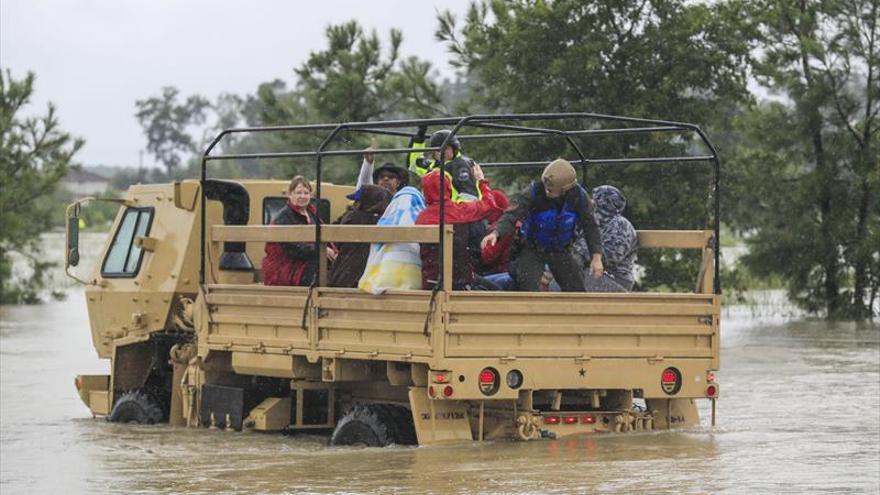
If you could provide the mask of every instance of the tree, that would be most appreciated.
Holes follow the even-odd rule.
[[[590,112],[695,122],[711,129],[724,127],[725,119],[751,98],[746,90],[749,37],[732,2],[716,2],[709,5],[676,0],[630,0],[586,2],[576,0],[536,1],[519,0],[472,3],[461,25],[451,12],[440,13],[436,37],[448,46],[454,64],[464,70],[473,88],[471,108],[492,112]],[[597,166],[588,171],[587,180],[594,185],[605,183],[620,185],[630,201],[628,211],[634,223],[642,228],[703,228],[709,225],[706,200],[710,178],[709,168],[669,164],[662,166]],[[604,139],[594,138],[577,140],[590,158],[688,153],[693,143],[679,138],[653,135]],[[648,269],[641,286],[687,287],[693,283],[682,274],[693,274],[700,257],[653,250],[640,253],[640,260]],[[566,142],[554,140],[505,141],[501,146],[480,148],[479,160],[549,160],[559,155],[574,158]],[[513,170],[501,177],[517,185],[534,176],[535,171]],[[560,125],[550,121],[536,125]]]
[[[375,30],[367,35],[355,20],[339,25],[330,25],[326,31],[328,46],[325,50],[311,53],[307,61],[296,68],[295,72],[299,78],[298,86],[303,96],[318,113],[319,117],[333,121],[365,121],[384,117],[390,114],[415,114],[438,113],[440,101],[440,93],[437,85],[429,78],[430,64],[413,57],[399,63],[399,49],[403,39],[401,32],[394,28],[389,33],[390,44],[387,54],[383,54],[383,47]]]
[[[175,169],[182,163],[181,155],[192,154],[196,152],[200,143],[196,142],[188,131],[188,127],[204,124],[206,116],[206,110],[210,105],[209,100],[197,95],[191,95],[182,102],[178,100],[179,91],[174,87],[163,87],[161,95],[136,101],[136,116],[147,138],[147,149],[166,169],[168,177],[171,178]]]
[[[39,291],[43,288],[45,271],[54,265],[44,260],[39,236],[49,228],[52,216],[59,213],[49,209],[40,200],[52,194],[58,183],[74,165],[73,158],[85,142],[61,130],[54,106],[49,104],[46,114],[40,117],[23,117],[20,113],[29,102],[33,93],[34,73],[29,73],[22,79],[16,80],[9,70],[0,71],[0,175],[4,182],[0,195],[0,303],[34,303],[39,301]],[[30,261],[33,275],[26,280],[14,281],[11,253],[16,253]]]
[[[442,99],[441,89],[433,79],[430,63],[415,57],[401,60],[399,54],[402,36],[398,30],[390,30],[388,47],[383,45],[375,31],[366,34],[356,20],[342,24],[329,26],[326,31],[327,45],[325,49],[312,52],[306,61],[294,69],[297,79],[296,87],[290,88],[280,79],[260,84],[255,93],[244,98],[239,106],[242,120],[249,126],[288,125],[306,123],[353,121],[434,115],[446,112]],[[326,131],[286,133],[256,133],[243,136],[234,142],[226,139],[229,144],[227,151],[242,153],[300,150],[315,150],[326,135]],[[310,176],[314,173],[314,159],[308,158],[256,162],[245,160],[211,165],[214,173],[260,174],[278,178],[299,174]],[[342,183],[352,182],[357,170],[352,157],[325,157],[322,179]],[[342,133],[339,139],[348,143],[347,147],[367,147],[370,143],[362,133]]]
[[[753,207],[735,223],[739,228],[756,232],[749,240],[750,254],[743,259],[753,271],[763,275],[778,274],[787,282],[790,298],[809,311],[823,313],[830,318],[869,318],[877,292],[877,266],[880,262],[880,168],[877,160],[880,103],[880,48],[877,0],[804,1],[798,2],[767,0],[755,3],[750,13],[760,31],[760,56],[753,67],[759,82],[778,95],[778,102],[762,104],[740,120],[744,137],[732,163],[744,203]]]

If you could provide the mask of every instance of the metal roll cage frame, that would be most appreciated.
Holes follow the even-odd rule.
[[[201,285],[205,285],[206,241],[206,199],[204,193],[208,162],[224,160],[294,158],[314,157],[316,173],[316,199],[321,199],[322,162],[323,156],[353,156],[363,154],[363,150],[325,150],[342,131],[389,135],[412,138],[416,134],[393,129],[401,127],[436,126],[451,126],[451,132],[439,147],[375,149],[373,154],[394,154],[436,151],[442,150],[455,135],[460,141],[555,136],[565,139],[581,159],[572,161],[572,165],[580,165],[584,184],[588,165],[600,164],[628,164],[690,162],[705,162],[713,164],[713,205],[714,293],[721,294],[720,271],[720,167],[717,150],[699,126],[688,123],[650,119],[634,118],[583,112],[568,113],[484,114],[455,117],[385,121],[228,128],[220,132],[209,144],[202,156],[200,184],[201,204],[199,281]],[[712,154],[706,155],[636,158],[615,158],[603,159],[587,158],[572,137],[587,135],[612,135],[656,132],[688,132],[696,134]],[[316,150],[287,152],[211,155],[212,150],[227,136],[242,133],[301,132],[306,131],[329,131]],[[561,130],[510,124],[517,121],[583,119],[630,124],[640,126],[602,129]],[[439,278],[437,287],[442,287],[443,277],[446,197],[441,194],[439,234]],[[494,163],[481,163],[482,168],[543,166],[548,162],[498,162]],[[458,135],[459,131],[465,127],[511,131],[507,133]],[[440,191],[445,190],[446,164],[442,156],[438,161],[440,171]],[[321,219],[316,220],[316,247],[321,245]],[[316,249],[316,257],[320,263],[321,249]]]

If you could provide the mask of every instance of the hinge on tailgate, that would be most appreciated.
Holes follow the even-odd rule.
[[[440,283],[438,282],[433,289],[429,303],[428,311],[426,317],[423,329],[423,335],[427,337],[430,335],[430,323],[436,307],[436,298],[438,293],[440,289]]]
[[[310,286],[307,294],[307,298],[303,308],[302,318],[301,323],[301,330],[307,330],[308,314],[309,309],[311,305],[312,299],[313,291],[315,287],[315,281]]]
[[[711,315],[707,316],[702,316],[698,318],[698,322],[705,325],[712,326],[713,324],[713,317],[714,316]]]

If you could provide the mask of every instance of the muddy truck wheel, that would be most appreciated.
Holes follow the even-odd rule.
[[[153,424],[163,422],[166,417],[159,402],[149,394],[141,390],[134,390],[123,393],[116,402],[108,418],[109,422],[148,424]]]
[[[330,445],[358,445],[372,447],[382,447],[393,444],[404,445],[412,445],[416,443],[416,436],[411,413],[408,409],[400,406],[388,404],[355,405],[338,423],[329,441]]]

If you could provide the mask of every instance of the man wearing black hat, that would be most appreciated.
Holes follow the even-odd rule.
[[[374,157],[372,147],[365,150],[361,167],[356,187],[359,190],[363,185],[374,184],[389,191],[392,195],[408,184],[408,172],[401,167],[397,167],[393,163],[387,162],[373,170]]]

